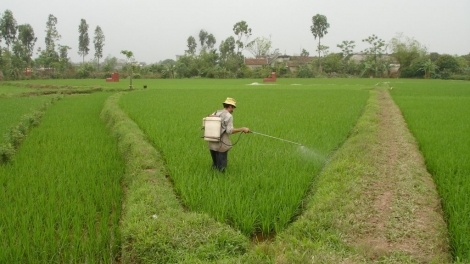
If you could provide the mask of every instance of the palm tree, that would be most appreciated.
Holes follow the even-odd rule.
[[[420,68],[418,69],[425,72],[425,76],[424,76],[426,79],[430,77],[430,74],[435,72],[439,67],[432,62],[430,58],[422,63]]]

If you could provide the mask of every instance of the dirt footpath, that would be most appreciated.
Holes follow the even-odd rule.
[[[399,109],[393,101],[387,89],[380,89],[377,97],[379,108],[378,118],[380,119],[377,141],[373,148],[374,152],[372,163],[376,169],[376,173],[364,177],[365,189],[362,195],[358,215],[365,231],[357,237],[357,242],[355,246],[363,249],[370,260],[378,260],[383,256],[392,256],[396,255],[398,259],[407,255],[411,255],[413,260],[422,263],[447,263],[449,259],[441,259],[448,254],[448,241],[446,227],[442,214],[440,203],[432,177],[427,171],[421,154],[414,138],[410,132]]]

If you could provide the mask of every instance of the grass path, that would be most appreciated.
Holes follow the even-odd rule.
[[[400,111],[385,88],[376,88],[371,91],[370,98],[362,115],[348,139],[334,155],[319,177],[311,194],[305,200],[305,208],[301,216],[284,232],[279,234],[274,241],[255,245],[255,251],[258,255],[244,258],[241,262],[262,263],[451,263],[446,225],[443,219],[439,198],[431,176],[427,171],[415,140],[408,129]]]
[[[377,141],[372,148],[374,153],[372,162],[376,168],[376,173],[363,178],[365,188],[361,197],[358,209],[358,221],[363,222],[363,229],[361,234],[355,235],[354,244],[364,249],[366,255],[371,261],[386,256],[394,257],[401,261],[412,260],[425,263],[436,262],[440,263],[447,262],[448,242],[446,227],[442,214],[439,198],[431,175],[427,172],[422,155],[419,151],[415,140],[408,128],[399,109],[393,101],[387,91],[382,88],[377,97],[379,107],[378,112],[379,124],[377,133]]]

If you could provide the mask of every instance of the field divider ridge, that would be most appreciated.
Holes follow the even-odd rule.
[[[384,126],[383,114],[390,109],[390,104],[384,96],[387,91],[382,86],[370,90],[370,97],[361,116],[343,145],[336,151],[320,174],[312,190],[304,200],[305,208],[300,216],[285,231],[278,234],[276,240],[270,245],[259,245],[259,250],[267,251],[270,258],[282,263],[372,263],[378,261],[390,263],[447,263],[450,254],[446,249],[446,231],[439,210],[435,206],[437,198],[425,175],[418,171],[416,166],[408,166],[408,161],[406,153],[412,149],[413,140],[406,131],[401,134],[401,124],[395,129],[400,129],[399,138],[386,135],[388,126]],[[388,151],[398,142],[405,142],[403,150],[399,148],[396,162],[390,163],[388,158],[395,153]],[[392,126],[397,125],[392,118]],[[393,109],[393,117],[397,114]]]
[[[0,165],[5,163],[13,159],[16,152],[25,138],[32,128],[39,125],[42,117],[50,105],[54,104],[56,101],[61,99],[64,95],[58,95],[53,97],[50,101],[44,103],[39,109],[35,110],[30,113],[23,116],[20,122],[16,125],[11,127],[8,132],[4,136],[5,140],[0,146]]]
[[[117,93],[107,98],[100,116],[118,142],[118,149],[125,158],[126,164],[126,171],[122,181],[122,187],[124,191],[123,206],[121,221],[122,257],[122,263],[157,263],[196,262],[235,257],[245,253],[250,241],[238,231],[225,224],[217,222],[206,214],[194,212],[187,212],[180,203],[169,180],[162,157],[149,141],[146,136],[134,121],[129,118],[119,107],[119,98],[124,93]]]

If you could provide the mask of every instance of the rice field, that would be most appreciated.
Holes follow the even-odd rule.
[[[179,89],[157,89],[146,91],[139,91],[123,95],[120,100],[121,107],[139,126],[158,149],[162,151],[170,176],[173,181],[175,189],[183,204],[192,210],[207,213],[220,222],[228,223],[248,236],[261,233],[265,236],[282,231],[302,211],[302,200],[313,185],[316,177],[327,160],[327,156],[345,140],[360,114],[369,95],[369,91],[336,85],[326,89],[322,87],[313,87],[306,84],[293,86],[289,83],[272,86],[251,86],[246,83],[227,85],[220,89],[213,87],[183,87]],[[247,126],[253,131],[300,143],[306,147],[253,134],[232,134],[232,143],[238,142],[229,153],[229,164],[225,175],[211,169],[211,157],[206,142],[201,139],[201,126],[202,118],[222,107],[222,103],[226,97],[234,97],[237,101],[237,107],[234,113],[234,127]]]
[[[0,263],[109,263],[115,260],[120,248],[120,237],[118,227],[120,216],[122,191],[120,181],[124,167],[122,156],[118,153],[115,141],[110,136],[99,116],[104,101],[110,94],[100,93],[87,96],[79,96],[67,97],[49,108],[38,128],[32,130],[18,151],[13,161],[0,166],[0,232]]]
[[[23,117],[30,114],[35,111],[39,110],[44,104],[51,101],[52,96],[42,96],[40,97],[13,97],[9,98],[5,97],[0,97],[0,145],[5,139],[4,135],[8,133],[11,127],[15,126],[20,122]]]
[[[439,81],[431,82],[414,81],[394,84],[392,95],[397,104],[400,108],[408,125],[418,142],[421,151],[425,158],[427,168],[433,176],[440,195],[448,226],[454,257],[461,260],[470,260],[470,177],[470,119],[470,83],[458,81],[448,82]]]
[[[317,178],[331,156],[347,139],[361,114],[377,79],[278,79],[275,85],[261,85],[258,80],[133,80],[135,91],[123,93],[119,98],[119,106],[138,125],[154,148],[162,154],[167,175],[182,206],[189,211],[206,214],[250,238],[265,239],[281,233],[303,212],[305,195],[315,191]],[[122,176],[125,172],[125,157],[118,153],[116,142],[99,117],[104,102],[112,93],[67,96],[48,108],[39,126],[30,132],[16,153],[14,160],[0,166],[0,263],[109,263],[120,260],[121,238],[119,221],[124,221],[121,209],[123,198]],[[400,108],[424,155],[428,169],[434,177],[446,214],[455,260],[470,260],[470,182],[466,180],[470,174],[470,135],[470,92],[469,82],[411,80],[401,81],[389,80],[394,88],[390,92]],[[248,126],[252,131],[299,143],[303,146],[255,134],[237,134],[230,136],[235,145],[228,153],[228,168],[224,174],[211,170],[211,157],[201,129],[202,118],[221,108],[226,96],[238,100],[234,115],[234,127]],[[0,133],[19,122],[23,116],[51,100],[51,96],[17,97],[18,91],[30,91],[31,87],[15,89],[0,87],[0,103]],[[127,90],[127,82],[106,83],[102,80],[35,80],[23,84],[45,85],[46,89],[59,89],[52,86],[83,87],[102,87]],[[174,246],[162,237],[161,252],[171,252],[176,259],[180,251],[169,251]],[[142,244],[153,243],[140,236]],[[171,231],[171,224],[160,228]],[[148,225],[139,235],[146,235]],[[217,242],[225,244],[225,237]],[[202,253],[192,252],[192,257]]]

